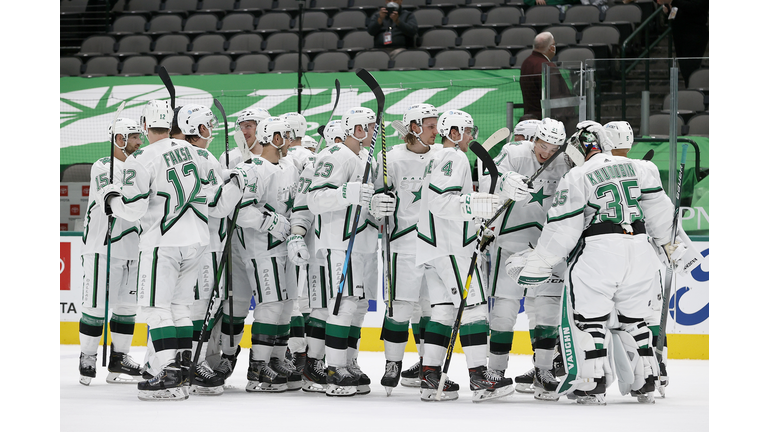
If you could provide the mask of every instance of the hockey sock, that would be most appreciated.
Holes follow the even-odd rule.
[[[305,318],[300,314],[291,317],[290,326],[290,331],[288,345],[292,353],[293,352],[302,352],[306,351],[307,344],[305,336]]]
[[[252,354],[251,358],[255,360],[261,360],[268,361],[274,347],[279,330],[279,326],[275,324],[261,323],[253,321],[251,329],[251,339],[252,345],[251,350]]]
[[[450,339],[452,327],[435,321],[430,321],[426,328],[424,339],[424,346],[423,365],[438,366],[442,365]]]
[[[534,335],[532,345],[535,354],[534,365],[539,368],[547,370],[551,369],[558,337],[558,328],[549,326],[536,326],[534,329]]]
[[[338,325],[326,323],[325,346],[327,362],[329,366],[340,367],[345,366],[347,362],[347,352],[350,327],[348,326]]]
[[[385,316],[383,325],[382,334],[384,342],[385,357],[387,361],[402,361],[404,356],[405,347],[408,340],[408,333],[409,321],[401,322],[396,321],[392,318]],[[417,324],[414,329],[414,335],[418,346]]]
[[[420,341],[417,344],[417,350],[420,357],[423,356],[424,350],[424,343],[427,325],[428,325],[432,317],[428,316],[423,316],[419,321],[418,328],[418,332]],[[414,332],[414,338],[416,337]]]
[[[509,355],[513,342],[514,331],[498,331],[491,329],[490,332],[490,353],[488,359],[488,368],[496,370],[507,370]]]
[[[347,340],[348,341],[347,350],[347,358],[348,362],[350,362],[358,357],[359,347],[359,343],[361,335],[361,328],[356,326],[351,326]]]
[[[235,354],[236,348],[239,344],[243,336],[245,317],[234,317],[234,319],[226,314],[224,314],[221,320],[220,343],[223,354],[230,355],[230,356]],[[234,343],[231,347],[229,338],[230,331],[234,333]]]
[[[135,324],[135,315],[118,315],[113,313],[109,323],[111,334],[113,349],[117,352],[125,354],[129,352],[133,336]]]
[[[82,352],[89,355],[97,354],[99,343],[101,338],[104,322],[103,318],[91,316],[83,312],[79,324],[80,341],[81,351]]]
[[[325,328],[326,324],[325,321],[310,316],[306,323],[305,330],[306,328],[307,352],[308,357],[318,359],[322,359],[325,354]]]
[[[462,324],[459,329],[459,335],[462,347],[466,358],[468,368],[474,368],[482,365],[486,365],[486,361],[488,333],[489,329],[487,321],[476,321],[465,324]]]

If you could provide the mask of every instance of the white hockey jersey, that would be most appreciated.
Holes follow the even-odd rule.
[[[414,254],[414,248],[418,240],[417,235],[417,224],[419,219],[423,190],[422,180],[428,163],[443,147],[442,145],[434,145],[425,153],[421,154],[410,151],[404,143],[392,147],[387,153],[387,173],[389,188],[396,196],[396,204],[395,213],[389,221],[390,250],[394,253]],[[375,185],[377,193],[384,191],[383,176],[383,170],[379,169]],[[377,158],[377,165],[382,166],[381,152]]]
[[[416,256],[417,264],[421,264],[442,256],[452,255],[469,257],[473,254],[476,231],[473,220],[466,220],[461,210],[461,195],[472,193],[473,189],[470,165],[466,154],[457,147],[448,147],[438,151],[427,165],[422,182],[422,202],[417,226],[419,242],[417,242]]]
[[[566,258],[575,247],[584,230],[595,224],[606,222],[627,227],[633,222],[644,221],[646,232],[660,244],[668,243],[671,234],[673,211],[673,205],[662,188],[658,171],[654,165],[622,157],[603,154],[593,155],[583,166],[573,168],[563,177],[554,196],[537,249],[542,248],[549,254]]]
[[[309,209],[307,202],[307,197],[308,191],[311,185],[314,172],[314,159],[310,159],[299,176],[294,204],[291,215],[291,226],[301,226],[306,232],[304,239],[307,246],[308,250],[314,252],[315,248],[315,235],[312,229],[315,223],[315,215]]]
[[[241,246],[245,249],[243,257],[248,258],[280,256],[288,255],[285,242],[277,239],[267,232],[258,231],[263,222],[263,213],[267,210],[280,214],[290,219],[296,193],[298,174],[292,161],[282,157],[276,165],[260,157],[254,157],[253,162],[257,167],[257,179],[246,187],[237,221],[237,225],[242,228]]]
[[[496,246],[516,253],[528,249],[530,245],[535,247],[546,220],[546,215],[551,205],[559,182],[563,175],[570,169],[565,160],[565,156],[561,153],[533,182],[533,191],[528,199],[522,202],[515,202],[496,220],[492,226],[496,235]],[[501,176],[508,172],[512,171],[530,178],[541,166],[534,153],[534,144],[529,141],[519,141],[506,144],[494,159],[499,175],[495,192],[498,193]],[[490,176],[486,168],[483,174],[479,179],[479,192],[488,192],[490,188]]]
[[[225,175],[219,163],[210,151],[206,149],[197,148],[197,152],[203,159],[202,175],[205,179],[205,187],[208,198],[208,220],[210,241],[208,249],[212,252],[223,252],[226,239],[226,216],[232,212],[242,196],[236,184],[230,183],[224,184]]]
[[[316,249],[327,249],[346,250],[353,228],[356,206],[343,204],[337,197],[337,189],[341,188],[345,183],[363,180],[368,154],[364,148],[357,155],[344,144],[333,144],[320,152],[317,156],[312,181],[307,193],[307,204],[310,211],[317,216],[315,220]],[[378,226],[369,216],[367,208],[361,208],[355,239],[354,252],[365,253],[375,252],[378,241]],[[371,169],[373,173],[368,175],[368,181],[372,182],[376,175],[375,160],[371,160]]]
[[[139,250],[146,250],[158,247],[178,247],[196,245],[207,246],[209,241],[207,196],[204,187],[204,170],[205,162],[195,147],[185,141],[166,138],[135,151],[125,162],[122,190],[122,199],[113,199],[110,203],[115,215],[130,221],[140,220],[141,230]]]
[[[99,190],[110,183],[110,157],[105,157],[95,162],[91,168],[88,206],[84,218],[82,254],[107,254],[106,235],[107,231],[108,217],[97,205],[96,197]],[[130,260],[138,259],[139,227],[138,222],[130,222],[116,216],[112,229],[110,255],[115,258]],[[113,183],[117,185],[122,184],[124,162],[114,158]]]
[[[315,154],[311,151],[299,145],[297,146],[289,147],[287,157],[290,161],[291,159],[296,166],[297,172],[301,173],[309,160],[314,160]]]

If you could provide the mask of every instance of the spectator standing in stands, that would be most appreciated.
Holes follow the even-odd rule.
[[[392,58],[397,54],[405,49],[414,47],[414,40],[417,35],[418,28],[418,24],[415,16],[409,11],[402,9],[402,0],[386,0],[386,6],[381,8],[368,18],[366,25],[368,33],[374,36],[374,47],[386,50]]]
[[[668,15],[673,37],[675,52],[677,57],[690,57],[694,59],[678,60],[680,71],[687,88],[688,86],[689,78],[694,71],[701,67],[703,57],[708,45],[708,20],[709,0],[655,0],[658,4],[663,6]]]
[[[525,59],[521,67],[520,85],[523,98],[524,114],[525,118],[542,119],[541,101],[542,97],[542,81],[541,77],[543,65],[547,64],[551,68],[550,93],[552,98],[571,96],[570,92],[558,68],[551,60],[555,56],[556,50],[554,36],[549,32],[542,32],[535,37],[533,43],[533,51],[529,57]],[[555,118],[564,123],[568,133],[573,132],[575,119],[573,109],[569,108],[553,109],[549,117]]]

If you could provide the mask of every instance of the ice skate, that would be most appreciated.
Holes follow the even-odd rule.
[[[204,361],[196,364],[194,377],[191,383],[190,390],[191,394],[207,396],[215,396],[223,394],[224,378],[216,374],[209,366],[206,361]]]
[[[439,385],[441,376],[441,372],[439,366],[424,366],[423,369],[420,387],[421,399],[423,401],[438,401],[437,396],[437,392]],[[458,397],[459,385],[452,381],[446,377],[439,401],[456,400]]]
[[[87,355],[81,352],[80,355],[79,369],[80,375],[79,382],[84,385],[89,386],[91,379],[96,377],[96,371],[95,367],[97,358],[96,354],[92,355]]]
[[[237,357],[241,350],[240,346],[237,346],[235,354],[231,355],[223,354],[222,353],[221,360],[214,370],[215,373],[220,376],[225,380],[231,376],[235,367],[237,361]]]
[[[405,387],[420,387],[421,383],[420,373],[421,365],[421,358],[420,361],[416,363],[407,369],[403,370],[400,375],[401,379],[400,384]]]
[[[488,400],[495,399],[510,395],[514,392],[514,380],[511,378],[506,378],[494,370],[489,370],[485,365],[469,369],[470,381],[470,388],[473,392],[473,402],[483,402]]]
[[[358,381],[356,394],[361,395],[369,394],[371,390],[370,385],[371,382],[369,377],[361,370],[357,362],[357,359],[355,359],[347,365],[347,369]]]
[[[650,404],[655,404],[655,398],[654,394],[655,388],[655,380],[653,376],[648,376],[645,383],[638,391],[632,390],[630,392],[631,396],[636,397],[639,403]]]
[[[304,370],[304,367],[307,361],[307,352],[297,352],[292,354],[292,362],[294,369],[300,372]]]
[[[142,367],[137,363],[128,355],[111,350],[109,361],[107,368],[109,372],[106,379],[106,383],[137,383],[143,381],[142,374]]]
[[[307,357],[307,361],[303,370],[302,378],[303,378],[302,390],[308,392],[325,392],[327,388],[327,376],[324,364],[322,360]]]
[[[287,383],[287,390],[292,391],[298,390],[302,388],[302,374],[293,367],[293,363],[286,359],[279,359],[276,357],[272,357],[269,362],[269,367],[282,376],[286,377]]]
[[[661,398],[665,398],[665,391],[669,381],[666,369],[666,366],[664,362],[660,362],[659,365],[660,372],[659,377],[659,384],[657,390]]]
[[[400,374],[402,367],[402,361],[387,361],[385,367],[385,371],[384,375],[381,379],[380,383],[384,388],[388,396],[390,396],[393,388],[397,386],[400,379]]]
[[[594,389],[585,391],[581,390],[575,390],[573,393],[576,397],[577,404],[588,405],[606,405],[605,392],[606,390],[605,377],[595,379],[596,385]]]
[[[145,401],[159,401],[163,400],[174,401],[178,401],[187,399],[189,395],[184,392],[184,388],[181,369],[177,363],[173,363],[162,369],[159,374],[149,380],[138,383],[138,399]]]
[[[530,370],[523,374],[516,377],[514,380],[516,384],[515,390],[521,393],[534,393],[534,389],[533,387],[535,372],[535,368],[531,368]]]
[[[534,385],[534,398],[538,400],[551,401],[555,401],[559,400],[559,395],[556,393],[559,383],[553,375],[552,370],[546,370],[538,368],[535,368],[535,373],[533,387]]]
[[[357,393],[358,379],[345,367],[338,367],[328,366],[327,373],[327,381],[328,385],[326,391],[326,396],[331,396],[346,397],[353,396]]]
[[[267,392],[276,393],[288,391],[287,378],[279,374],[275,371],[264,361],[250,360],[247,376],[248,381],[246,388],[246,392]]]

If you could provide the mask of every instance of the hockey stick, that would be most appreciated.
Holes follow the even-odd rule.
[[[358,69],[356,73],[369,87],[376,97],[377,103],[377,112],[374,129],[371,142],[371,149],[368,153],[367,160],[363,176],[362,183],[367,183],[371,167],[375,144],[379,132],[379,128],[382,118],[385,100],[383,92],[377,82],[367,70],[363,69]],[[361,209],[361,205],[356,205],[355,215],[344,262],[338,291],[333,310],[333,315],[338,315],[338,313],[351,257],[351,252],[353,247],[359,221]]]
[[[654,151],[655,150],[651,149],[643,156],[642,160],[646,161],[650,161],[653,157],[654,155]],[[685,144],[686,146],[688,145],[686,144]]]
[[[110,283],[111,251],[111,234],[115,219],[111,213],[108,217],[107,231],[105,241],[107,247],[106,270],[105,296],[104,323],[104,328],[103,332],[104,336],[102,366],[106,368],[108,324],[109,293]],[[110,164],[109,181],[113,185],[114,167],[115,128],[117,121],[125,106],[126,101],[123,101],[119,106],[112,123],[111,134]]]
[[[449,367],[451,362],[453,350],[455,345],[461,323],[461,319],[466,305],[466,298],[471,285],[472,277],[477,265],[478,258],[488,244],[493,240],[493,236],[485,236],[485,224],[483,224],[470,263],[468,274],[464,288],[461,294],[461,299],[456,318],[455,318],[438,387],[435,399],[439,401],[441,399]],[[491,176],[491,184],[489,193],[493,194],[495,190],[496,182],[498,175],[498,170],[495,164],[485,148],[485,144],[495,139],[497,143],[509,136],[509,130],[505,128],[507,133],[502,138],[498,139],[498,132],[494,134],[481,146],[477,141],[470,142],[470,148],[476,155],[487,167]]]
[[[233,317],[233,292],[231,284],[232,284],[232,264],[231,247],[226,248],[226,277],[227,275],[226,286],[228,296],[228,300],[230,317]],[[221,113],[224,121],[225,131],[225,163],[228,169],[230,168],[228,140],[228,123],[225,111],[220,102],[214,98],[214,104]],[[229,326],[230,347],[234,347],[234,339],[233,326]],[[227,231],[233,230],[234,224],[230,222],[231,224]]]
[[[408,133],[408,131],[404,124],[399,120],[395,120],[390,123],[402,138],[404,138]]]
[[[160,66],[158,72],[160,78],[164,84],[169,93],[170,97],[171,110],[175,110],[175,88],[167,71],[164,66]]]
[[[666,270],[662,312],[658,337],[655,349],[656,356],[659,363],[661,363],[664,344],[666,339],[666,329],[667,317],[669,310],[669,302],[674,274],[673,264],[670,258],[670,263]],[[670,240],[673,245],[677,236],[678,220],[680,216],[681,194],[682,181],[687,153],[688,144],[683,144],[680,168],[679,168],[674,210],[673,223]]]
[[[388,217],[383,217],[383,223],[382,234],[385,271],[383,273],[383,284],[384,288],[387,293],[387,310],[389,318],[393,318],[393,293],[391,287],[391,256]],[[384,129],[383,118],[381,121],[381,135],[382,145],[381,149],[383,181],[385,194],[389,192],[387,163],[386,132]]]
[[[335,82],[336,96],[335,101],[328,120],[325,125],[320,125],[317,129],[321,139],[317,146],[315,150],[315,154],[319,153],[323,145],[324,141],[324,130],[326,126],[332,119],[336,108],[339,102],[340,96],[340,83],[338,79],[336,79]]]

